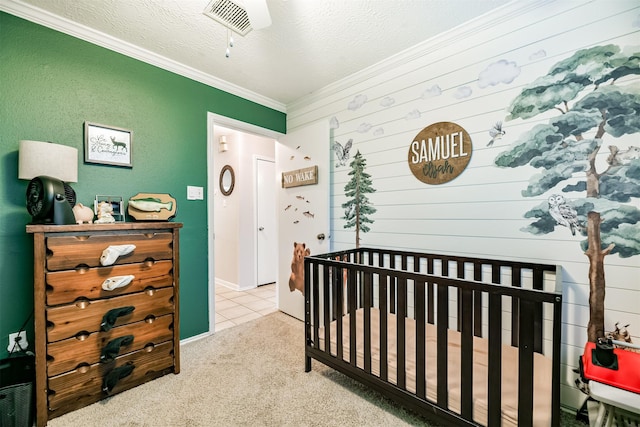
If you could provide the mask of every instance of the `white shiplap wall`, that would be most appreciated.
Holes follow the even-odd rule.
[[[531,222],[523,217],[524,212],[548,199],[548,194],[526,199],[521,193],[536,170],[528,166],[514,169],[502,169],[494,165],[494,159],[522,134],[538,123],[546,122],[549,116],[505,122],[506,135],[490,148],[488,131],[496,121],[505,119],[510,103],[527,84],[546,74],[553,65],[581,49],[614,43],[622,48],[640,44],[640,3],[636,0],[557,1],[516,1],[496,11],[417,46],[303,99],[288,107],[287,126],[291,130],[319,120],[331,121],[334,140],[343,144],[353,138],[352,156],[359,150],[363,155],[376,192],[368,196],[377,210],[369,233],[361,234],[361,245],[559,264],[563,269],[562,405],[573,408],[579,407],[584,397],[574,386],[574,368],[585,344],[588,318],[588,261],[578,245],[581,238],[558,226],[552,234],[536,236],[520,230]],[[456,180],[437,186],[424,185],[412,175],[407,163],[408,148],[414,137],[426,126],[439,121],[456,122],[468,131],[473,141],[473,155],[468,167]],[[604,260],[607,287],[605,328],[611,328],[617,320],[628,324],[636,342],[640,341],[640,284],[640,256],[624,259],[612,254]],[[334,249],[351,248],[355,243],[355,231],[343,228],[344,187],[349,167],[333,167],[331,173],[332,244]],[[487,86],[480,83],[479,76],[488,66],[502,60],[515,64],[520,73],[510,82]],[[638,145],[638,134],[615,141],[618,146]],[[630,78],[624,84],[638,83],[639,78]]]

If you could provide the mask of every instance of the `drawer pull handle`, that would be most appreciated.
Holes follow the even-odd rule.
[[[134,340],[134,335],[127,335],[111,340],[102,350],[100,360],[103,363],[110,362],[114,360],[118,355],[122,347],[130,345]]]
[[[107,278],[102,284],[102,289],[108,291],[112,291],[115,289],[124,287],[130,284],[135,277],[134,275],[125,275],[121,276],[115,276]]]
[[[135,306],[128,306],[109,310],[103,317],[101,325],[101,331],[108,331],[112,329],[116,322],[119,317],[125,316],[129,314],[135,310]]]
[[[83,309],[84,309],[90,305],[90,301],[89,301],[85,299],[78,299],[75,304],[78,308]]]
[[[136,246],[131,244],[124,245],[112,245],[107,247],[102,253],[100,258],[100,262],[102,266],[109,266],[116,262],[118,257],[129,254],[135,250]]]
[[[77,334],[76,334],[75,338],[80,341],[84,341],[90,337],[90,334],[86,331],[82,331]]]
[[[89,270],[89,269],[88,265],[84,264],[77,265],[75,269],[78,274],[86,274]]]
[[[103,384],[102,389],[105,393],[109,394],[121,379],[125,378],[131,374],[134,368],[134,364],[127,364],[120,367],[115,368],[108,373],[103,379]]]

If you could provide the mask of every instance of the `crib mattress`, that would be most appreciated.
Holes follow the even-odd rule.
[[[517,427],[518,401],[518,347],[502,345],[502,384],[501,401],[503,426]],[[534,353],[534,381],[533,426],[549,426],[551,421],[552,360],[538,353]],[[487,425],[488,353],[488,339],[473,337],[473,420],[483,425]],[[460,414],[460,366],[461,334],[454,330],[448,330],[448,408]],[[425,338],[426,357],[426,391],[427,399],[435,402],[437,398],[437,334],[435,325],[426,324]],[[416,393],[415,320],[407,318],[405,322],[406,330],[406,387],[409,392]],[[396,317],[394,314],[387,314],[388,354],[388,381],[397,385]],[[373,375],[380,377],[380,357],[379,310],[371,307],[371,370]],[[358,309],[356,313],[356,365],[364,370],[364,309]],[[342,317],[343,343],[343,360],[349,362],[350,353],[349,344],[349,314]],[[331,340],[330,353],[336,357],[336,321],[332,321],[330,327]],[[324,340],[324,329],[320,328],[318,340],[320,349],[326,352]]]

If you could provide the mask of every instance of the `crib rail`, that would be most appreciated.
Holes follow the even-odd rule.
[[[560,377],[561,273],[558,266],[530,263],[368,248],[362,248],[313,256],[305,257],[305,307],[306,371],[311,369],[312,357],[384,393],[417,411],[427,414],[438,414],[454,423],[474,425],[472,415],[473,337],[488,338],[488,425],[501,425],[501,350],[504,343],[518,348],[518,425],[530,424],[533,417],[533,397],[534,353],[542,353],[552,359],[552,425],[559,425]],[[397,375],[394,383],[389,382],[387,345],[380,345],[380,373],[372,376],[371,359],[371,310],[364,311],[364,366],[357,366],[356,309],[374,307],[381,313],[394,313],[396,321]],[[427,399],[425,387],[425,339],[416,339],[416,392],[408,392],[405,374],[405,318],[415,319],[416,337],[424,337],[426,324],[435,325],[437,330],[437,400],[433,402]],[[447,371],[447,335],[450,328],[461,333],[461,393],[459,414],[448,410]],[[321,337],[328,344],[331,339],[329,323],[348,316],[348,331],[343,331],[342,321],[336,322],[337,346],[334,354],[317,346]],[[379,316],[380,342],[387,342],[387,316]],[[348,364],[345,360],[342,336],[349,336]]]

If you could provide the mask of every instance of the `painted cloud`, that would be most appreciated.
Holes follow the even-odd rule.
[[[364,105],[367,101],[368,99],[366,95],[356,95],[352,101],[348,104],[348,109],[353,111],[358,109]]]
[[[360,133],[365,133],[369,131],[371,129],[372,125],[369,123],[363,123],[358,127],[357,131]]]
[[[338,120],[337,117],[333,116],[330,120],[330,128],[333,129],[338,129],[340,125]]]
[[[440,96],[442,92],[441,88],[436,84],[427,89],[422,93],[421,97],[424,99],[432,98],[433,97]]]
[[[389,96],[386,96],[380,100],[380,105],[383,107],[390,107],[397,102],[397,101]]]
[[[542,49],[540,50],[539,50],[530,55],[529,58],[531,60],[535,60],[543,58],[547,57],[546,56],[546,51]]]
[[[468,86],[462,86],[464,87],[459,87],[456,91],[453,96],[457,99],[467,98],[467,97],[471,96],[472,92],[472,89]]]
[[[388,96],[387,96],[380,101],[380,105],[384,107],[388,107],[394,104],[395,103],[395,99]]]
[[[414,109],[405,116],[406,121],[407,120],[410,120],[417,119],[421,117],[421,114],[419,110],[415,109]]]
[[[494,86],[502,83],[509,84],[522,72],[515,62],[511,62],[504,60],[500,60],[491,64],[484,70],[480,74],[478,80],[478,85],[480,88],[484,88],[488,86]]]

